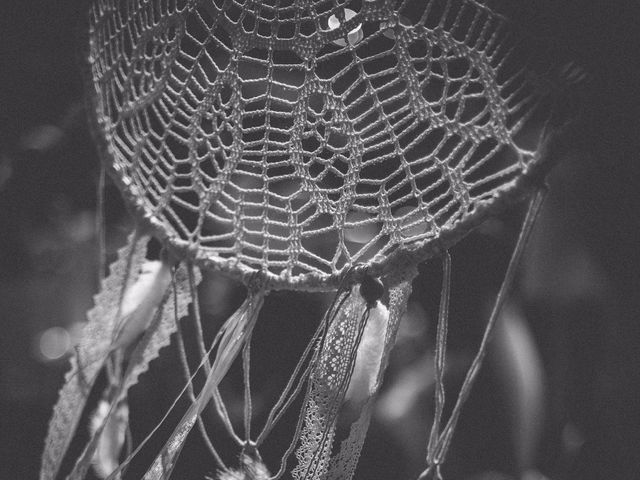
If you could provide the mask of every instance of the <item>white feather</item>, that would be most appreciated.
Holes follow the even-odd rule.
[[[379,300],[375,307],[370,310],[368,319],[357,351],[355,363],[351,379],[345,397],[345,401],[358,404],[368,399],[375,391],[378,376],[384,351],[385,337],[389,316],[389,311]]]
[[[253,458],[249,455],[243,454],[241,457],[241,468],[238,469],[222,471],[218,473],[217,480],[269,480],[271,477],[270,472],[260,458]]]
[[[98,477],[103,479],[108,477],[119,465],[119,460],[126,438],[126,434],[129,417],[129,409],[127,403],[123,401],[119,403],[112,415],[109,418],[101,433],[92,461],[94,471]],[[110,408],[109,402],[103,399],[99,402],[98,406],[92,416],[89,428],[92,435],[98,431],[105,420]]]
[[[171,266],[168,261],[148,260],[142,265],[141,270],[135,282],[125,292],[122,303],[120,327],[112,348],[115,349],[127,347],[143,333],[149,325],[155,312],[171,283]]]

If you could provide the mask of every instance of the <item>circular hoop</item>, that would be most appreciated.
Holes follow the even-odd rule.
[[[245,281],[256,271],[263,270],[268,288],[327,290],[336,288],[343,273],[358,263],[377,275],[390,275],[447,249],[487,217],[527,194],[532,180],[547,168],[538,149],[557,85],[576,75],[574,69],[548,64],[544,49],[529,50],[504,19],[471,0],[446,9],[436,0],[417,5],[377,0],[347,3],[318,12],[321,3],[278,1],[222,9],[215,1],[94,1],[89,23],[91,98],[102,156],[133,212],[177,255]]]

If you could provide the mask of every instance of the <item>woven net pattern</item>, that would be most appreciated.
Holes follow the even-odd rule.
[[[357,263],[380,263],[399,250],[422,250],[448,232],[464,229],[465,222],[518,187],[518,180],[532,172],[539,162],[535,152],[536,141],[520,137],[527,123],[542,124],[536,112],[547,112],[553,85],[545,50],[529,50],[504,19],[472,0],[94,0],[91,7],[89,60],[97,128],[107,162],[131,206],[175,249],[205,265],[245,277],[258,268],[266,272],[270,287],[333,288],[341,272]]]

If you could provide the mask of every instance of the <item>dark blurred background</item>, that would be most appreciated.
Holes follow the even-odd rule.
[[[534,479],[640,479],[640,163],[640,46],[638,9],[632,0],[505,1],[492,3],[530,33],[551,39],[590,74],[589,94],[583,97],[581,118],[561,151],[563,161],[550,177],[551,191],[533,238],[517,287],[485,369],[461,423],[451,455],[451,478],[503,478],[486,474],[491,471]],[[36,479],[48,418],[66,367],[69,348],[97,287],[96,195],[100,168],[85,116],[78,44],[80,1],[21,0],[4,2],[0,18],[0,479]],[[437,262],[424,266],[390,372],[370,439],[365,446],[362,478],[409,478],[423,454],[432,385],[428,382],[433,324],[419,321],[436,308],[440,266]],[[452,388],[459,381],[481,331],[481,318],[502,274],[517,228],[518,212],[489,224],[453,250],[454,278],[450,374]],[[114,186],[107,183],[107,250],[111,257],[131,226]],[[175,357],[174,352],[151,373],[134,396],[161,395],[159,384]],[[285,298],[275,295],[266,312],[281,317]],[[232,285],[229,304],[239,299]],[[209,279],[205,286],[215,286],[219,279]],[[223,315],[222,306],[210,315]],[[393,458],[384,460],[381,450]]]

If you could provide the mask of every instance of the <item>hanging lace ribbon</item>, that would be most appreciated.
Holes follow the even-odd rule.
[[[360,294],[357,285],[335,315],[324,339],[315,367],[310,379],[310,386],[303,411],[304,427],[300,436],[300,445],[296,453],[298,464],[291,473],[295,480],[317,480],[327,478],[352,478],[366,432],[371,412],[371,405],[383,374],[390,351],[394,343],[399,321],[406,309],[406,304],[411,288],[411,282],[407,281],[391,289],[389,308],[368,304]],[[345,399],[356,402],[361,412],[358,419],[351,428],[348,438],[343,442],[336,457],[332,458],[333,445],[336,433],[336,424]]]

